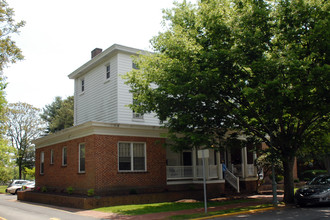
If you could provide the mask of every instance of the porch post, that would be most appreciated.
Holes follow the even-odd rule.
[[[218,179],[223,179],[222,165],[220,159],[220,151],[216,151],[216,162],[218,169],[217,168],[218,175]]]
[[[193,173],[193,180],[197,180],[197,166],[196,151],[196,147],[193,147],[192,152],[192,157]]]
[[[242,163],[242,168],[241,166],[242,172],[242,178],[246,178],[247,176],[247,147],[243,147],[241,151]]]

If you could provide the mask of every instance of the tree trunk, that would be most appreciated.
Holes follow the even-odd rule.
[[[293,204],[294,202],[294,182],[293,173],[294,161],[294,157],[290,156],[286,156],[283,161],[284,175],[284,202],[288,204]]]
[[[19,179],[22,179],[22,160],[20,157],[18,160],[19,174]]]
[[[330,155],[327,155],[324,160],[324,164],[327,170],[328,174],[330,174]]]

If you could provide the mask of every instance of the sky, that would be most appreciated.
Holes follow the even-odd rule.
[[[10,7],[14,9],[16,21],[25,20],[26,24],[20,31],[20,35],[12,35],[17,45],[23,52],[24,60],[11,65],[3,71],[7,79],[6,98],[8,103],[25,102],[41,109],[53,102],[56,95],[65,98],[73,94],[73,81],[66,76],[91,59],[91,51],[95,48],[100,48],[104,50],[114,44],[119,44],[140,49],[150,50],[150,39],[162,30],[162,9],[173,8],[173,0],[55,0],[6,0]]]

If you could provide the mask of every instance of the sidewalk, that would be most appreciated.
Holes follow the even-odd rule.
[[[105,219],[124,220],[160,220],[165,219],[171,216],[178,215],[192,214],[199,213],[204,213],[204,208],[197,208],[199,209],[183,210],[180,211],[166,212],[149,214],[133,216],[121,215],[114,213],[106,213],[94,211],[87,210],[81,211],[76,212],[76,214],[87,216],[91,216],[97,218]],[[252,206],[260,205],[261,204],[272,203],[272,195],[251,195],[244,198],[250,198],[259,199],[258,201],[254,201],[236,204],[232,204],[214,207],[208,207],[208,212],[218,211],[222,210]],[[278,195],[278,201],[282,201],[284,195]],[[226,198],[220,198],[216,200],[226,200]]]

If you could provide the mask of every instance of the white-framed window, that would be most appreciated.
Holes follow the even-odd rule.
[[[132,69],[140,69],[138,68],[136,63],[132,62]]]
[[[85,173],[85,145],[86,144],[83,143],[79,144],[79,166],[78,166],[79,168],[78,172],[81,173]]]
[[[40,174],[44,174],[44,152],[41,152],[40,155]]]
[[[81,84],[81,92],[84,92],[85,90],[85,79],[84,78],[80,80]]]
[[[121,171],[146,171],[146,144],[144,143],[132,142],[119,142],[118,145],[118,170]]]
[[[138,113],[133,110],[133,119],[138,119],[143,120],[144,119],[144,115],[142,113]],[[140,104],[137,100],[133,98],[133,104],[138,105]]]
[[[106,79],[110,79],[110,64],[109,64],[107,65],[106,66]]]
[[[50,152],[50,164],[54,164],[54,149],[51,149]]]
[[[62,150],[62,166],[67,166],[67,147],[63,147]]]

